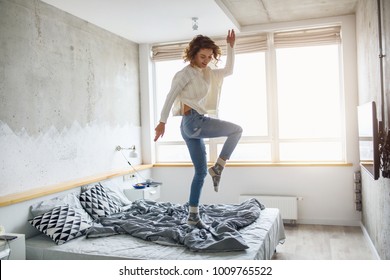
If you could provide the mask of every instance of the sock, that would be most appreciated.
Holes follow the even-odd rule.
[[[214,166],[214,171],[217,171],[218,173],[218,175],[220,175],[226,164],[226,161],[219,157],[217,160],[217,161]]]
[[[221,174],[226,164],[226,161],[219,157],[216,162],[215,165],[210,168],[209,169],[209,173],[212,177],[214,188],[215,192],[218,192],[219,188],[219,184],[221,176]]]
[[[203,222],[200,218],[199,213],[199,207],[197,206],[189,206],[189,214],[187,222],[190,225],[196,226],[197,228],[202,229],[208,229],[209,227],[205,224]]]
[[[189,211],[190,215],[191,213],[195,214],[194,213],[198,214],[199,212],[199,207],[197,206],[189,206]]]
[[[200,220],[199,211],[199,210],[198,206],[189,206],[189,210],[188,223],[194,225]]]

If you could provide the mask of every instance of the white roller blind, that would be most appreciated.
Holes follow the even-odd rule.
[[[278,32],[274,32],[274,46],[278,48],[289,47],[307,46],[331,44],[337,44],[341,42],[341,30],[340,26],[331,26],[327,27]],[[267,34],[256,34],[258,35],[243,36],[241,37],[237,36],[235,50],[236,54],[260,51],[267,51]],[[179,43],[161,45],[156,45],[152,47],[152,59],[156,61],[182,59],[183,57],[184,51],[189,42],[181,42]],[[226,53],[226,38],[224,37],[213,39],[221,48],[224,55]]]
[[[152,59],[156,61],[168,60],[181,59],[183,58],[184,51],[187,46],[189,42],[183,42],[179,43],[162,45],[156,45],[152,47]],[[236,38],[235,53],[245,53],[259,51],[263,51],[267,50],[267,37],[264,33],[260,35],[256,35],[239,37]],[[226,54],[226,38],[216,38],[218,39],[213,39],[217,45],[221,47],[223,54]]]
[[[333,26],[329,27],[325,27],[312,29],[299,30],[280,32],[274,32],[274,43],[275,47],[279,48],[288,47],[311,46],[315,45],[336,44],[341,43],[341,30],[340,26]]]

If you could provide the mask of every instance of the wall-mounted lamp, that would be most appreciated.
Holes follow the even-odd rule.
[[[118,151],[126,150],[130,150],[129,157],[132,158],[136,158],[138,155],[136,151],[136,149],[135,145],[130,146],[132,147],[126,148],[122,147],[118,145],[115,150]]]
[[[192,17],[192,29],[193,31],[197,31],[198,29],[198,17]]]

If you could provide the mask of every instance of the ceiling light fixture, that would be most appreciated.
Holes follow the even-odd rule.
[[[193,31],[197,31],[198,29],[198,25],[199,27],[198,22],[198,17],[192,17],[192,29]]]

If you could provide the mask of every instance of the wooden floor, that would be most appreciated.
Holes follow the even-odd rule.
[[[370,249],[368,242],[365,238],[360,227],[340,226],[308,225],[285,225],[286,239],[285,244],[279,244],[273,259],[276,260],[368,260],[375,259],[375,256]]]

